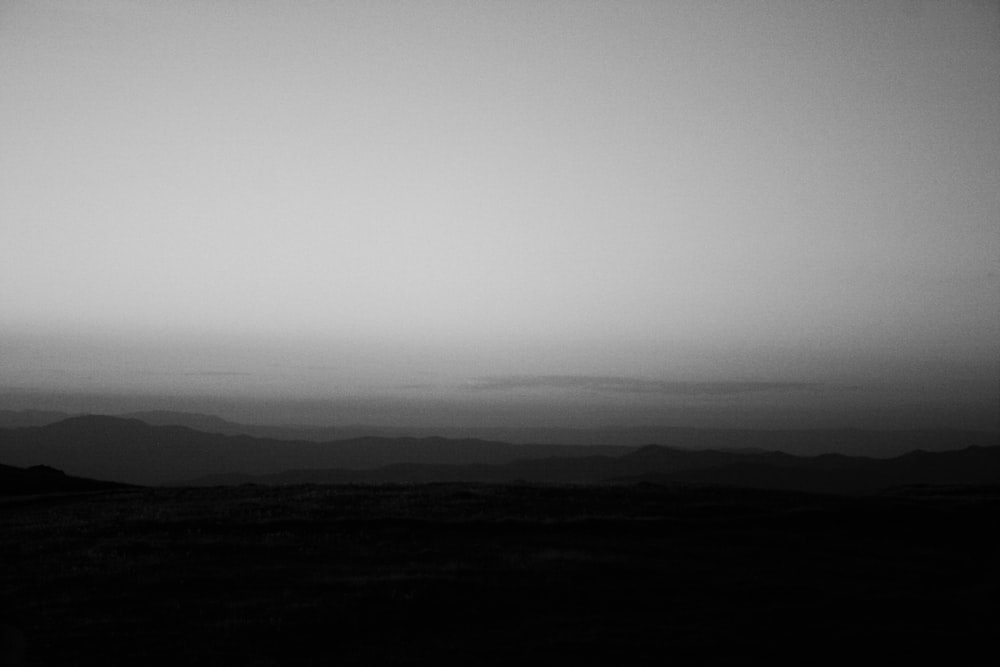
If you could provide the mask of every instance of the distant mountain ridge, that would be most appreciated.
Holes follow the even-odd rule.
[[[372,438],[392,439],[437,437],[452,440],[477,440],[510,444],[638,447],[654,443],[680,449],[692,449],[780,451],[803,456],[834,453],[885,458],[895,457],[915,450],[942,451],[959,449],[969,446],[988,446],[1000,441],[1000,433],[979,431],[939,430],[788,429],[778,430],[693,428],[650,425],[594,428],[504,427],[395,427],[368,425],[318,426],[245,424],[229,421],[216,415],[160,410],[113,415],[119,418],[140,420],[154,426],[181,426],[206,433],[249,436],[263,439],[326,442]],[[78,415],[49,411],[20,411],[0,410],[0,428],[43,426]]]
[[[722,465],[668,473],[654,472],[620,478],[620,482],[683,483],[707,484],[762,489],[844,494],[870,493],[895,487],[925,485],[1000,485],[1000,446],[984,447],[972,446],[961,450],[942,452],[917,451],[891,459],[869,459],[858,457],[816,457],[767,463],[755,458]]]
[[[726,449],[686,450],[654,444],[638,448],[607,446],[521,445],[499,442],[437,438],[362,438],[322,443],[209,434],[181,426],[152,426],[138,419],[84,415],[40,427],[0,430],[0,461],[21,467],[41,465],[55,466],[72,475],[140,484],[323,483],[509,482],[554,483],[694,483],[834,493],[866,493],[891,486],[911,484],[1000,484],[1000,447],[969,446],[964,449],[941,452],[916,451],[890,460],[836,454],[806,457],[773,451]]]
[[[528,427],[392,427],[361,424],[323,427],[292,425],[256,425],[236,423],[210,415],[161,411],[122,414],[126,418],[136,418],[154,425],[179,425],[207,432],[268,438],[324,442],[368,437],[391,438],[411,437],[416,438],[438,437],[461,440],[481,440],[514,444],[572,445],[637,447],[653,443],[681,449],[759,449],[763,451],[780,451],[800,455],[816,455],[832,453],[889,458],[915,450],[940,451],[974,445],[987,446],[996,442],[1000,433],[933,429],[880,431],[857,429],[728,429],[657,426],[634,426],[586,428]]]
[[[192,480],[190,484],[209,486],[252,483],[276,485],[295,484],[428,483],[432,482],[541,483],[631,483],[694,484],[834,494],[865,494],[902,486],[925,485],[1000,485],[1000,447],[970,447],[963,450],[937,453],[918,452],[889,460],[845,457],[796,457],[782,453],[744,454],[725,452],[686,452],[657,447],[619,457],[583,457],[572,459],[528,459],[500,465],[445,465],[397,464],[369,470],[293,470],[258,477],[221,475]]]
[[[386,438],[368,437],[328,442],[267,439],[242,435],[226,435],[202,432],[183,426],[152,426],[140,420],[103,416],[80,416],[38,427],[0,430],[0,462],[22,466],[43,464],[56,466],[72,474],[143,484],[164,484],[211,474],[234,473],[254,475],[275,473],[293,468],[329,468],[364,469],[406,462],[420,464],[502,464],[526,457],[615,455],[625,453],[630,448],[551,445],[534,446],[476,440],[451,440],[443,438]]]

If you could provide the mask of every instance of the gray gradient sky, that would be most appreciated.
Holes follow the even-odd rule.
[[[0,14],[0,390],[25,396],[72,393],[341,400],[350,397],[419,401],[618,406],[615,418],[683,421],[683,407],[738,417],[780,404],[845,417],[909,408],[913,414],[948,414],[948,424],[997,428],[1000,372],[1000,7],[997,2],[359,2],[6,0]]]

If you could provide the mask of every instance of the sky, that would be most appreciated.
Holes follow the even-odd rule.
[[[0,407],[210,405],[246,419],[397,422],[667,423],[780,426],[812,424],[1000,428],[1000,7],[997,2],[544,2],[322,2],[143,0],[4,0],[0,5]]]

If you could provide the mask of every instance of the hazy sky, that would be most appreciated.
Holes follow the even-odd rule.
[[[407,2],[4,0],[0,16],[0,391],[324,398],[360,396],[534,404],[544,400],[623,406],[621,416],[655,422],[658,407],[743,410],[769,405],[850,406],[857,412],[932,406],[972,425],[997,427],[1000,387],[1000,8],[997,2]]]

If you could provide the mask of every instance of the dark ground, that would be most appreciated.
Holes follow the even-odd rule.
[[[54,497],[10,498],[0,501],[0,618],[10,661],[22,639],[29,665],[519,664],[723,664],[765,660],[793,663],[992,664],[1000,616],[1000,551],[994,543],[1000,516],[1000,488],[918,488],[859,499],[705,487],[456,485],[324,486],[146,489]]]

